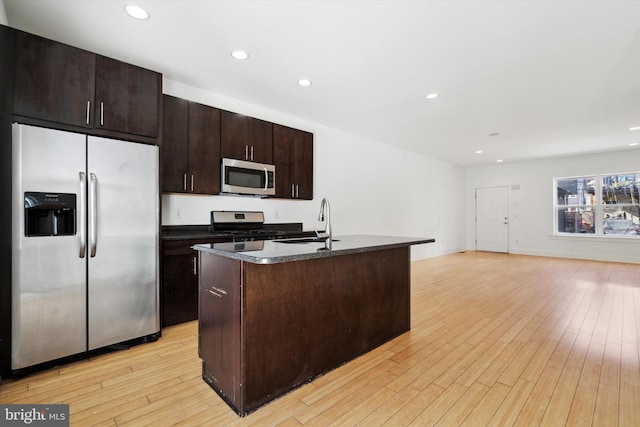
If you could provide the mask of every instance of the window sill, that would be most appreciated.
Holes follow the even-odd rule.
[[[640,236],[610,235],[577,234],[553,234],[549,236],[552,238],[557,238],[563,240],[587,240],[608,242],[633,243],[640,243]]]

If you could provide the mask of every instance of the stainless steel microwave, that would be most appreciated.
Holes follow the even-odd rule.
[[[270,164],[265,164],[234,159],[227,158],[223,158],[221,166],[221,192],[226,193],[264,196],[275,195],[275,166]]]

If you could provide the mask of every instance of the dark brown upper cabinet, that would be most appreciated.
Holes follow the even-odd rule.
[[[96,54],[23,32],[18,32],[16,39],[15,86],[13,114],[59,123],[88,128],[93,126],[93,113],[95,84]]]
[[[107,130],[151,137],[157,137],[159,133],[159,112],[161,75],[155,72],[105,57],[97,56],[96,64],[95,115],[94,125]]]
[[[161,149],[162,175],[162,191],[179,193],[218,194],[220,190],[220,110],[215,108],[167,95],[163,95],[163,141]]]
[[[273,159],[276,169],[276,197],[281,198],[313,200],[313,134],[307,132],[275,124],[273,124]]]
[[[227,111],[222,111],[221,118],[221,157],[252,161],[261,163],[272,164],[273,127],[272,123],[251,117]]]
[[[121,134],[131,135],[130,139],[153,143],[159,135],[159,119],[162,85],[161,74],[108,58],[77,48],[24,32],[18,31],[16,38],[15,84],[13,114],[26,119],[29,123],[70,130],[81,127],[85,132],[103,136],[117,137]]]

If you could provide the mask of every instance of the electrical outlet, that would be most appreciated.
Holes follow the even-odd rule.
[[[280,218],[280,214],[279,209],[275,209],[275,218],[278,219]]]
[[[175,210],[175,214],[176,218],[181,218],[181,209],[179,208]]]

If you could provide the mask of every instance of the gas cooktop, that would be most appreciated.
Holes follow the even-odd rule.
[[[267,228],[264,227],[264,213],[260,211],[211,211],[211,216],[210,229],[212,232],[231,235],[235,241],[267,240],[287,237],[288,233],[286,231]]]

